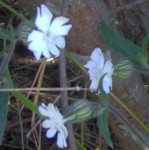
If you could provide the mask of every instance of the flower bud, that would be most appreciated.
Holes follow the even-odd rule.
[[[21,41],[22,41],[24,45],[27,45],[27,40],[28,36],[35,27],[34,26],[34,22],[31,20],[25,20],[21,22],[17,29],[17,38]]]
[[[131,74],[133,70],[133,66],[131,62],[129,60],[125,59],[122,59],[120,60],[115,63],[114,64],[114,74],[113,75],[119,78],[124,79],[128,78]]]
[[[89,120],[90,119],[98,116],[100,112],[99,109],[101,109],[101,107],[99,103],[87,101],[88,100],[78,100],[75,102],[67,108],[63,115],[64,117],[65,122],[73,123],[77,123]]]

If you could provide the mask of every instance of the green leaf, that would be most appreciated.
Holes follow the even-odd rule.
[[[13,52],[15,48],[16,42],[18,41],[13,40],[15,41],[11,41],[11,43],[5,48],[0,52],[0,79],[2,77],[10,60],[13,54]]]
[[[121,53],[122,55],[126,57],[135,64],[138,65],[143,65],[143,66],[145,65],[143,61],[142,63],[141,54],[142,56],[140,48],[136,45],[122,36],[118,33],[112,30],[107,24],[103,23],[101,25],[101,34],[104,40],[108,45],[111,48],[116,51]]]
[[[105,109],[101,115],[99,116],[97,122],[98,120],[97,124],[98,122],[98,126],[101,132],[103,137],[107,143],[111,148],[113,148],[113,144],[111,139],[110,136],[108,128],[107,120],[108,118],[108,109]]]
[[[5,129],[7,119],[8,107],[9,93],[10,92],[0,92],[0,146],[2,143],[3,137]],[[0,85],[0,88],[6,88],[7,86],[5,82],[3,85]]]
[[[23,104],[29,109],[39,115],[38,109],[36,105],[22,94],[19,92],[12,92],[12,95],[19,101]]]
[[[38,115],[40,116],[40,114],[39,114],[37,106],[30,100],[22,94],[19,92],[12,92],[12,95],[23,104],[29,109],[34,112]],[[14,88],[13,82],[12,82],[10,74],[8,67],[9,66],[7,66],[5,74],[6,74],[6,78],[8,82],[8,84],[10,88]]]
[[[144,64],[145,64],[149,63],[147,62],[148,60],[148,50],[149,38],[149,34],[147,34],[143,40],[141,44],[141,46],[142,58],[141,58],[143,62],[144,60]]]
[[[131,132],[133,131],[126,125],[120,125],[119,127],[126,131],[133,139],[135,142],[141,146],[143,150],[149,150],[149,148],[145,145],[148,145],[149,141],[149,137],[146,136],[142,133],[136,129],[135,129],[137,133],[141,138],[142,139],[138,138],[138,136],[133,133],[135,132]]]
[[[17,11],[9,5],[8,5],[4,2],[0,0],[0,5],[2,6],[10,12],[15,15],[21,19],[25,19],[25,17],[22,13]]]
[[[7,40],[11,40],[10,31],[4,28],[0,28],[0,39]]]
[[[100,92],[98,95],[101,99],[102,102],[104,103],[108,103],[109,101],[109,99],[108,94],[106,94],[103,88],[103,80],[106,74],[104,74],[101,78],[99,83],[98,88]]]
[[[87,150],[86,146],[85,148],[84,145],[81,143],[76,139],[76,143],[79,149],[80,150]]]

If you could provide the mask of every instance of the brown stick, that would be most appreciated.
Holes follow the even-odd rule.
[[[64,52],[62,49],[61,52],[59,59],[59,63],[60,79],[60,87],[66,88],[67,87],[66,82],[67,84],[66,68],[66,59],[64,53]],[[77,150],[77,148],[75,144],[75,140],[73,132],[73,129],[71,124],[69,124],[67,125],[68,133],[68,138],[70,146],[70,149],[73,150]],[[63,91],[61,91],[61,98],[62,106],[63,112],[67,106],[68,108],[68,99],[67,90]]]
[[[67,86],[67,82],[66,67],[66,58],[64,54],[64,50],[61,50],[60,56],[59,59],[59,63],[60,79],[60,87],[66,88]],[[68,134],[68,140],[70,145],[70,149],[73,150],[77,150],[77,145],[76,147],[74,135],[73,128],[71,124],[67,124]],[[61,98],[62,106],[63,112],[67,106],[68,108],[68,99],[67,90],[63,91],[61,91]],[[68,0],[66,1],[67,0],[62,0],[61,14],[62,16],[65,12],[66,14],[66,10],[67,4],[65,3],[68,3]]]

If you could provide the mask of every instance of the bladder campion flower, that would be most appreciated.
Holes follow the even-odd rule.
[[[86,65],[83,65],[90,70],[88,70],[88,71],[90,78],[91,81],[90,90],[94,91],[98,89],[101,78],[102,80],[103,78],[102,83],[102,87],[105,93],[108,94],[112,88],[112,75],[114,71],[110,56],[104,56],[104,54],[102,53],[100,48],[95,48],[91,55],[91,61],[90,59]]]
[[[68,132],[67,129],[64,124],[65,122],[62,115],[59,111],[57,107],[56,107],[51,103],[47,104],[49,105],[47,107],[46,105],[42,103],[39,107],[38,109],[41,115],[45,116],[46,117],[48,118],[42,122],[42,126],[43,128],[47,128],[48,129],[46,133],[47,138],[53,138],[56,134],[57,132],[57,145],[59,148],[63,148],[67,147],[67,143],[66,140],[68,136]]]
[[[72,25],[66,25],[66,24],[69,20],[68,18],[61,16],[57,17],[53,19],[53,16],[49,9],[43,4],[42,3],[40,9],[38,6],[37,11],[37,16],[35,20],[35,25],[37,26],[38,30],[34,30],[29,34],[28,39],[29,44],[28,47],[34,54],[37,60],[39,60],[41,56],[42,55],[47,58],[50,58],[52,54],[53,55],[57,57],[60,53],[59,49],[63,49],[65,46],[65,40],[64,36],[68,35],[69,30],[71,29]]]

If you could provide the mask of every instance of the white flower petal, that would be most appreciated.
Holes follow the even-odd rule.
[[[103,79],[103,89],[107,95],[110,91],[111,89],[112,91],[112,78],[107,75],[105,75],[105,77]]]
[[[49,119],[46,119],[46,120],[42,122],[42,127],[47,128],[49,128],[46,133],[46,135],[49,139],[50,138],[54,137],[56,133],[58,133],[57,142],[58,147],[62,148],[67,147],[67,143],[66,140],[68,136],[68,132],[66,126],[64,124],[63,116],[58,109],[58,108],[51,103],[47,104],[49,105],[47,107],[46,105],[42,103],[39,107],[39,112],[40,112],[45,115],[49,117]]]
[[[41,57],[42,51],[33,51],[34,57],[35,55],[36,60],[39,60]]]
[[[93,62],[97,65],[96,69],[101,70],[103,68],[104,62],[104,57],[102,53],[100,48],[95,48],[91,55],[91,58]]]
[[[66,139],[68,136],[68,131],[65,125],[62,123],[61,125],[60,123],[59,129],[58,127],[59,132],[63,134]]]
[[[50,52],[49,51],[47,47],[45,50],[44,48],[43,55],[45,58],[50,58],[51,56]],[[47,46],[47,45],[46,44],[46,46]]]
[[[60,16],[58,17],[57,17],[52,21],[51,26],[51,30],[55,29],[54,26],[58,27],[62,26],[69,21],[69,18],[63,17],[64,16]]]
[[[56,39],[55,37],[55,42],[56,46],[57,46],[62,49],[65,48],[65,41],[64,37],[60,36],[59,35]]]
[[[57,141],[57,145],[59,148],[63,148],[67,147],[66,139],[65,138],[61,136],[62,135],[58,133]]]
[[[35,56],[37,60],[39,60],[42,53],[42,52],[47,50],[47,44],[46,43],[42,41],[37,41],[39,42],[35,41],[33,41],[29,44],[28,48],[32,51],[33,51]]]
[[[61,36],[68,35],[69,30],[71,29],[72,25],[64,25],[65,23],[69,21],[69,19],[65,17],[59,16],[61,17],[57,17],[52,21],[51,25],[51,29],[50,27],[52,33],[53,33],[58,36]]]
[[[83,65],[90,70],[88,70],[88,71],[90,78],[91,82],[90,89],[93,90],[97,90],[98,86],[100,82],[101,77],[104,75],[106,76],[103,78],[102,87],[103,85],[103,90],[108,94],[110,91],[112,87],[112,77],[111,77],[114,71],[113,67],[113,63],[112,65],[111,60],[108,60],[105,62],[104,54],[102,53],[100,48],[95,48],[91,55],[91,61],[90,59],[86,65]],[[106,54],[108,58],[109,56],[110,58],[110,54],[109,52]]]
[[[47,107],[48,115],[49,118],[53,120],[55,120],[56,115],[56,111],[55,106],[51,103],[49,103]]]
[[[38,6],[37,11],[37,16],[35,21],[35,25],[42,31],[47,31],[48,27],[49,27],[53,16],[49,9],[43,4],[42,4],[40,8]]]
[[[57,114],[59,121],[60,119],[63,120],[63,116],[60,112],[56,106],[56,116]]]
[[[52,128],[48,129],[48,130],[46,134],[47,138],[51,138],[54,137],[57,131],[57,129],[55,128]]]
[[[61,113],[60,112],[57,107],[56,107],[51,103],[49,103],[47,108],[48,110],[48,117],[54,121],[54,122],[58,121],[59,122],[63,122],[63,117]]]
[[[33,41],[37,41],[37,42],[42,40],[43,36],[43,33],[39,31],[35,30],[33,30],[28,36],[27,42],[28,41],[29,42]]]
[[[90,60],[89,60],[86,65],[84,65],[86,68],[91,69],[97,69],[97,64],[94,62]]]
[[[104,58],[100,48],[95,48],[91,55],[91,59],[96,62],[98,62],[100,59],[100,61],[104,62]]]
[[[59,50],[55,45],[56,44],[50,43],[48,46],[50,47],[48,48],[51,54],[57,57],[60,55],[60,51]]]
[[[60,148],[66,148],[67,146],[66,138],[65,138],[63,134],[59,133],[58,132],[57,142],[57,146]]]
[[[114,71],[113,64],[112,65],[111,61],[107,60],[109,61],[106,61],[106,62],[103,69],[103,73],[108,73],[106,74],[112,75]]]
[[[38,111],[39,111],[41,115],[48,117],[49,115],[49,111],[48,113],[47,106],[43,103],[38,107]]]
[[[43,121],[42,123],[42,127],[45,128],[49,128],[54,127],[52,126],[56,123],[52,120],[46,119],[48,120]]]
[[[49,103],[47,107],[48,111],[55,113],[56,110],[54,104],[53,103]]]
[[[90,86],[90,90],[92,91],[96,91],[98,87],[98,83],[99,84],[96,80],[92,80]]]

